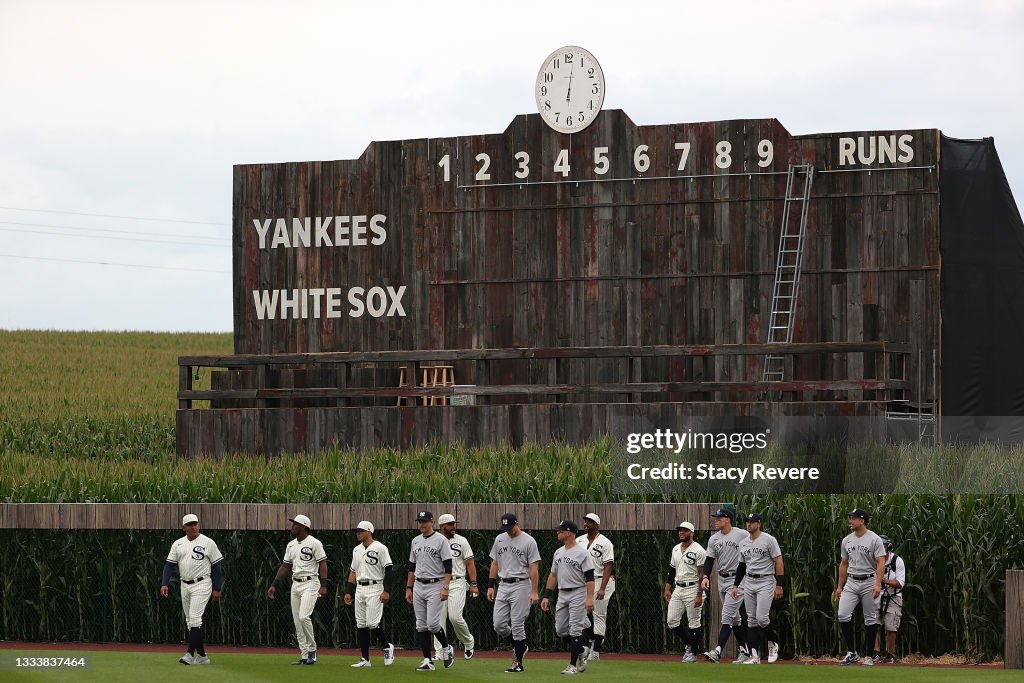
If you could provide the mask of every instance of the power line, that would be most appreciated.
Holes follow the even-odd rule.
[[[228,226],[228,223],[190,220],[184,219],[174,219],[118,215],[52,210],[37,209],[18,207],[0,206],[0,209],[19,211],[84,216],[147,221],[178,223],[196,224],[205,225]]]
[[[224,248],[226,245],[219,244],[197,243],[169,240],[155,240],[105,235],[88,235],[50,231],[33,231],[28,233],[14,228],[4,228],[0,227],[0,232],[17,232],[30,235],[51,236],[67,236],[75,238],[83,238],[151,243]]]
[[[20,259],[84,264],[101,265],[159,270],[224,274],[232,274],[227,271],[173,267],[135,264],[118,263],[101,261],[93,261],[44,257],[38,257],[7,254],[0,253],[0,257]]]
[[[150,236],[175,237],[185,237],[206,240],[230,241],[230,238],[222,237],[199,235],[184,233],[159,233],[149,232],[141,233],[138,231],[96,228],[83,226],[73,226],[49,224],[26,223],[15,221],[0,221],[1,225],[16,225],[30,227],[39,227],[56,228],[64,230],[76,230],[122,234],[135,235],[144,234]]]

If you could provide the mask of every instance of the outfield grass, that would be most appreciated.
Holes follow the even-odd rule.
[[[395,683],[432,679],[478,681],[510,678],[503,672],[507,659],[478,658],[468,662],[458,659],[452,669],[429,672],[414,671],[421,659],[411,656],[400,656],[392,667],[385,668],[379,659],[371,669],[350,669],[355,657],[322,656],[314,667],[294,667],[289,664],[297,655],[243,654],[217,654],[211,650],[212,665],[186,669],[176,661],[177,654],[119,653],[91,652],[91,669],[70,671],[13,671],[8,668],[14,656],[41,656],[41,651],[1,651],[0,658],[5,667],[0,676],[5,681],[60,681],[135,682],[143,678],[153,681],[187,680],[226,683],[237,681],[337,681],[341,676],[350,680],[385,681]],[[695,678],[707,683],[719,681],[861,681],[898,680],[902,683],[958,681],[998,681],[1021,680],[1020,672],[987,669],[890,666],[844,668],[824,665],[763,665],[756,667],[701,663],[684,665],[676,662],[602,661],[590,666],[583,675],[587,681],[621,681],[627,678],[638,678],[647,681],[678,681],[681,677]],[[559,673],[568,661],[526,658],[526,680],[565,680]]]

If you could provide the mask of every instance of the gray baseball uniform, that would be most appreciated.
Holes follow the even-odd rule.
[[[774,558],[780,557],[782,553],[776,539],[770,534],[762,532],[755,538],[749,537],[739,544],[740,559],[747,566],[742,583],[744,603],[750,625],[764,628],[770,624],[769,615],[776,585]]]
[[[743,591],[741,586],[737,599],[732,597],[733,580],[740,560],[739,549],[740,542],[749,538],[749,533],[745,530],[734,527],[727,536],[718,531],[709,538],[706,556],[716,559],[718,578],[718,590],[722,603],[721,623],[736,626],[741,625],[742,621],[739,610],[739,606],[743,601]]]
[[[561,547],[554,552],[551,572],[557,577],[558,595],[555,612],[555,630],[559,637],[576,637],[582,635],[582,631],[589,623],[585,606],[587,580],[584,573],[596,569],[590,553],[583,545],[577,544],[571,548]]]
[[[441,599],[440,594],[443,587],[444,561],[452,559],[451,548],[446,538],[440,532],[432,532],[430,536],[419,535],[413,539],[410,550],[409,562],[415,564],[414,605],[417,631],[427,631],[435,633],[441,630]]]
[[[496,537],[489,554],[490,558],[497,562],[500,583],[496,593],[493,614],[493,628],[499,636],[521,641],[526,639],[525,622],[530,610],[529,600],[532,586],[530,570],[530,564],[541,561],[537,543],[533,537],[523,531],[513,538],[504,532]]]
[[[888,555],[879,536],[868,529],[860,538],[853,531],[843,539],[841,546],[842,559],[847,560],[847,579],[840,596],[838,616],[840,622],[849,622],[858,603],[862,606],[865,626],[878,624],[878,605],[873,595],[873,588],[875,583],[877,558],[884,558]]]

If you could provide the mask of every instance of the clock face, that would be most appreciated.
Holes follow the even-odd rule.
[[[591,53],[581,47],[569,46],[558,49],[550,54],[541,67],[537,77],[535,94],[538,109],[544,121],[556,131],[567,133],[577,132],[590,125],[601,109],[605,95],[605,83],[603,71]]]

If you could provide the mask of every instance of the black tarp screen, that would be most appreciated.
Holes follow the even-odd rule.
[[[1024,416],[1024,226],[991,137],[980,140],[959,140],[943,136],[941,142],[940,234],[942,331],[941,336],[941,411],[944,416]]]

